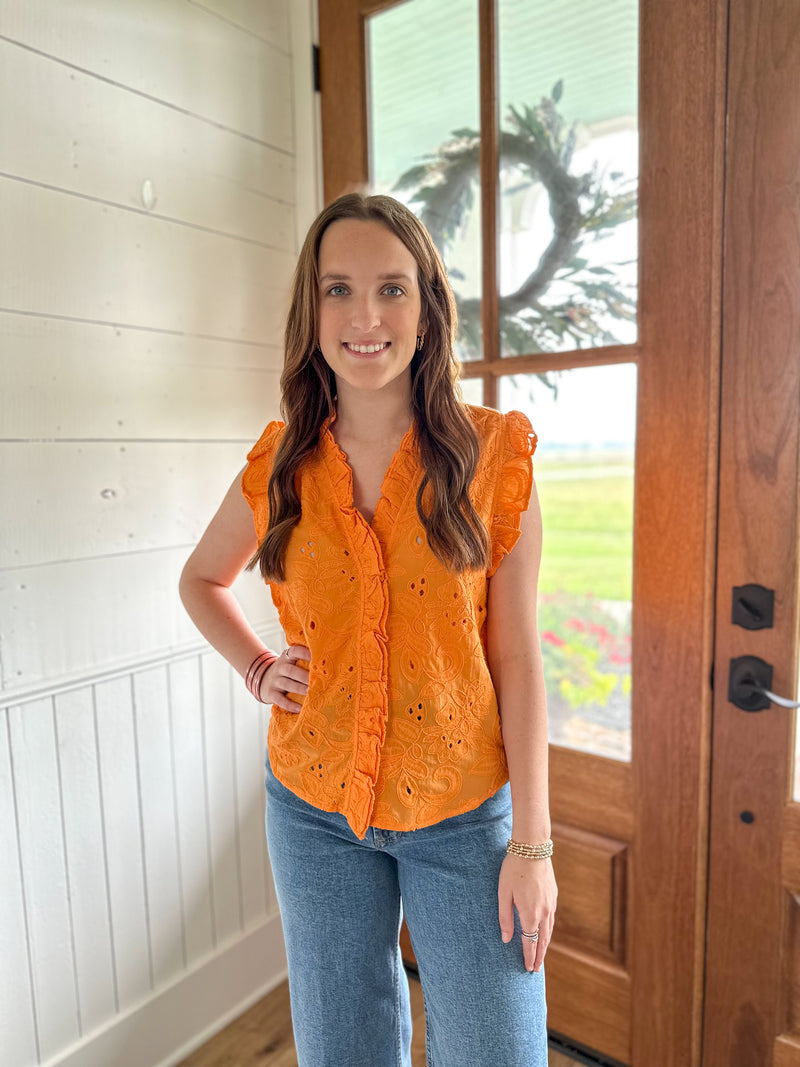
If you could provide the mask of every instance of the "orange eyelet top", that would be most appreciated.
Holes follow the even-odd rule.
[[[509,780],[497,702],[486,658],[486,615],[488,580],[520,536],[520,514],[528,508],[532,487],[532,458],[537,439],[526,414],[466,405],[481,440],[481,457],[469,492],[492,538],[492,560],[487,572],[449,573],[431,551],[416,509],[416,495],[423,473],[416,449],[414,426],[407,431],[387,470],[371,525],[354,506],[352,472],[330,430],[335,414],[324,421],[318,447],[297,475],[303,515],[288,540],[285,583],[270,583],[271,595],[288,643],[305,645],[311,652],[307,695],[290,695],[299,705],[297,714],[273,704],[268,734],[269,760],[275,776],[295,794],[321,810],[343,813],[357,838],[363,839],[369,826],[410,831],[476,808]],[[249,454],[241,488],[252,509],[259,543],[268,528],[268,482],[285,423],[273,420]]]

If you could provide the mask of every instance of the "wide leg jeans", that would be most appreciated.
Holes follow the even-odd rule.
[[[340,814],[321,811],[296,796],[275,778],[267,760],[267,842],[287,951],[292,1018],[299,1067],[410,1067],[411,1020],[408,984],[398,945],[399,928],[405,914],[418,964],[426,1011],[428,1067],[547,1067],[545,972],[528,972],[524,965],[518,915],[513,940],[503,944],[498,918],[497,883],[512,823],[509,783],[474,810],[414,831],[394,831],[371,827],[360,841]]]

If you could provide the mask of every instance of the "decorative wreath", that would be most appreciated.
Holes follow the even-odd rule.
[[[499,166],[512,179],[519,175],[513,191],[541,183],[547,192],[554,229],[553,238],[535,268],[516,291],[499,297],[501,349],[505,355],[562,350],[564,334],[572,335],[574,347],[618,343],[618,339],[596,321],[602,316],[636,321],[635,294],[615,279],[614,271],[605,266],[591,266],[578,254],[586,241],[635,217],[637,205],[637,192],[614,171],[608,177],[611,188],[606,188],[596,164],[589,173],[578,176],[568,173],[576,142],[576,122],[564,134],[564,119],[555,109],[564,89],[561,79],[537,107],[509,108],[508,128],[499,134]],[[402,175],[393,189],[407,194],[447,263],[449,248],[473,208],[479,178],[480,134],[472,129],[459,129],[434,153]],[[460,339],[466,359],[480,358],[480,299],[462,298],[454,287],[460,322]],[[553,280],[569,280],[576,289],[576,295],[557,305],[548,305],[543,299]],[[461,275],[448,267],[451,283]]]

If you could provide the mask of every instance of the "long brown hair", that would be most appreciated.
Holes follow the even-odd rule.
[[[389,196],[349,193],[332,202],[312,223],[297,261],[285,334],[285,358],[281,381],[281,414],[285,427],[268,484],[269,524],[259,548],[247,566],[248,571],[258,564],[265,582],[285,581],[285,550],[292,531],[301,517],[301,502],[295,487],[295,475],[307,457],[315,452],[324,420],[335,411],[336,378],[317,346],[319,334],[319,250],[323,234],[333,222],[344,219],[380,222],[398,237],[416,259],[421,300],[421,320],[427,324],[423,348],[415,353],[410,364],[412,417],[424,474],[416,497],[417,511],[433,553],[451,572],[486,568],[490,561],[490,537],[468,494],[480,455],[480,441],[465,405],[459,381],[459,366],[453,347],[457,321],[455,303],[440,256],[426,228],[407,207]],[[431,506],[428,515],[422,509],[423,492],[431,484]]]

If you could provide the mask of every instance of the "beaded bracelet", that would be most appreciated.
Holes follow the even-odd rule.
[[[517,842],[509,838],[507,848],[507,854],[515,854],[526,858],[537,859],[545,859],[553,856],[553,842],[550,838],[541,844],[533,845]]]
[[[263,703],[269,703],[263,700],[260,695],[260,686],[266,672],[272,664],[280,658],[280,654],[266,648],[262,653],[255,657],[247,671],[245,682],[248,689],[255,699]]]

